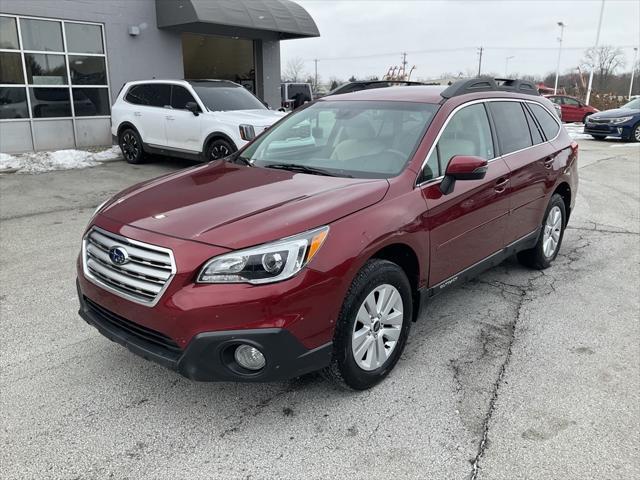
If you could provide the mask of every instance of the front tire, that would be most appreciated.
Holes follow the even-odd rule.
[[[639,123],[634,126],[634,127],[631,134],[630,140],[636,142],[640,142],[640,123]]]
[[[358,273],[346,295],[336,326],[333,355],[331,363],[323,372],[326,377],[344,386],[357,390],[368,389],[383,380],[395,366],[404,349],[410,328],[413,304],[410,284],[405,272],[397,265],[387,260],[371,259]]]
[[[518,253],[517,258],[522,264],[531,268],[542,270],[548,268],[558,255],[566,226],[566,210],[564,199],[558,194],[554,194],[548,206],[543,220],[541,233],[535,246],[531,249],[522,251]]]
[[[139,164],[144,162],[144,153],[142,141],[138,133],[134,129],[128,128],[119,133],[118,142],[125,160],[131,164]]]
[[[218,138],[213,140],[209,142],[205,151],[205,161],[220,160],[218,159],[224,158],[230,155],[237,150],[235,146],[230,142],[222,138]]]

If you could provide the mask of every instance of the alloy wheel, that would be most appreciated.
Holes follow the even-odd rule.
[[[133,134],[128,132],[123,135],[121,147],[124,156],[127,161],[135,161],[138,157],[140,152],[140,148],[137,140]]]
[[[638,125],[634,130],[634,138],[636,142],[640,142],[640,125]]]
[[[544,228],[543,239],[543,252],[546,258],[551,258],[555,254],[560,238],[562,227],[562,212],[558,206],[554,206],[548,213]]]
[[[402,297],[399,292],[393,285],[383,284],[375,288],[365,299],[357,313],[352,335],[352,352],[357,365],[362,369],[368,371],[376,370],[384,365],[394,350],[400,337],[404,318]]]
[[[215,160],[226,157],[232,153],[227,145],[223,144],[216,144],[211,147],[210,153],[210,159]]]

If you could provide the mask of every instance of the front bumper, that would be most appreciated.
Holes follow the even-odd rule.
[[[255,382],[280,381],[292,378],[321,369],[330,363],[332,351],[332,343],[328,343],[313,349],[308,349],[287,330],[282,328],[266,328],[198,333],[183,350],[170,337],[124,318],[110,311],[84,296],[78,284],[78,292],[80,304],[79,315],[88,323],[98,329],[100,333],[111,340],[124,346],[137,355],[175,371],[190,379],[198,381],[232,381]],[[242,368],[234,361],[233,354],[235,347],[242,343],[249,344],[261,350],[266,357],[266,366],[257,373]]]
[[[605,124],[586,123],[584,129],[584,133],[595,136],[604,136],[624,139],[627,140],[631,138],[632,130],[632,125],[622,124],[617,125]]]

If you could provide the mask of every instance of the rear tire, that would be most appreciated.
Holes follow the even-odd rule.
[[[205,151],[205,161],[209,161],[218,160],[226,157],[234,153],[237,149],[234,144],[222,138],[218,138],[213,140],[209,142]]]
[[[554,194],[551,199],[544,216],[542,224],[542,228],[536,245],[532,249],[524,250],[518,253],[517,257],[520,263],[528,267],[541,270],[548,268],[557,256],[560,249],[566,225],[566,210],[564,199],[558,194]]]
[[[118,142],[125,160],[131,164],[139,164],[144,162],[144,153],[142,140],[137,132],[133,128],[128,128],[119,133]]]
[[[410,283],[404,271],[396,264],[385,260],[373,259],[368,261],[356,276],[346,295],[336,326],[331,364],[323,371],[324,376],[341,385],[356,390],[368,389],[383,380],[395,366],[404,349],[410,328],[413,304]]]
[[[631,136],[630,139],[632,142],[640,142],[640,123],[637,123],[632,130]]]

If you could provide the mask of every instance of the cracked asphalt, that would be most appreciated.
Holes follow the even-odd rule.
[[[0,175],[0,398],[1,418],[0,479],[137,479],[141,478],[292,479],[623,479],[640,478],[640,274],[640,148],[636,145],[580,140],[580,192],[557,262],[545,272],[526,270],[511,259],[465,285],[442,294],[423,310],[401,361],[386,382],[367,392],[344,392],[316,375],[276,384],[193,383],[136,356],[102,337],[77,316],[74,263],[83,229],[95,206],[110,194],[130,184],[185,165],[180,161],[160,160],[139,167],[116,162],[90,169],[34,175]]]

